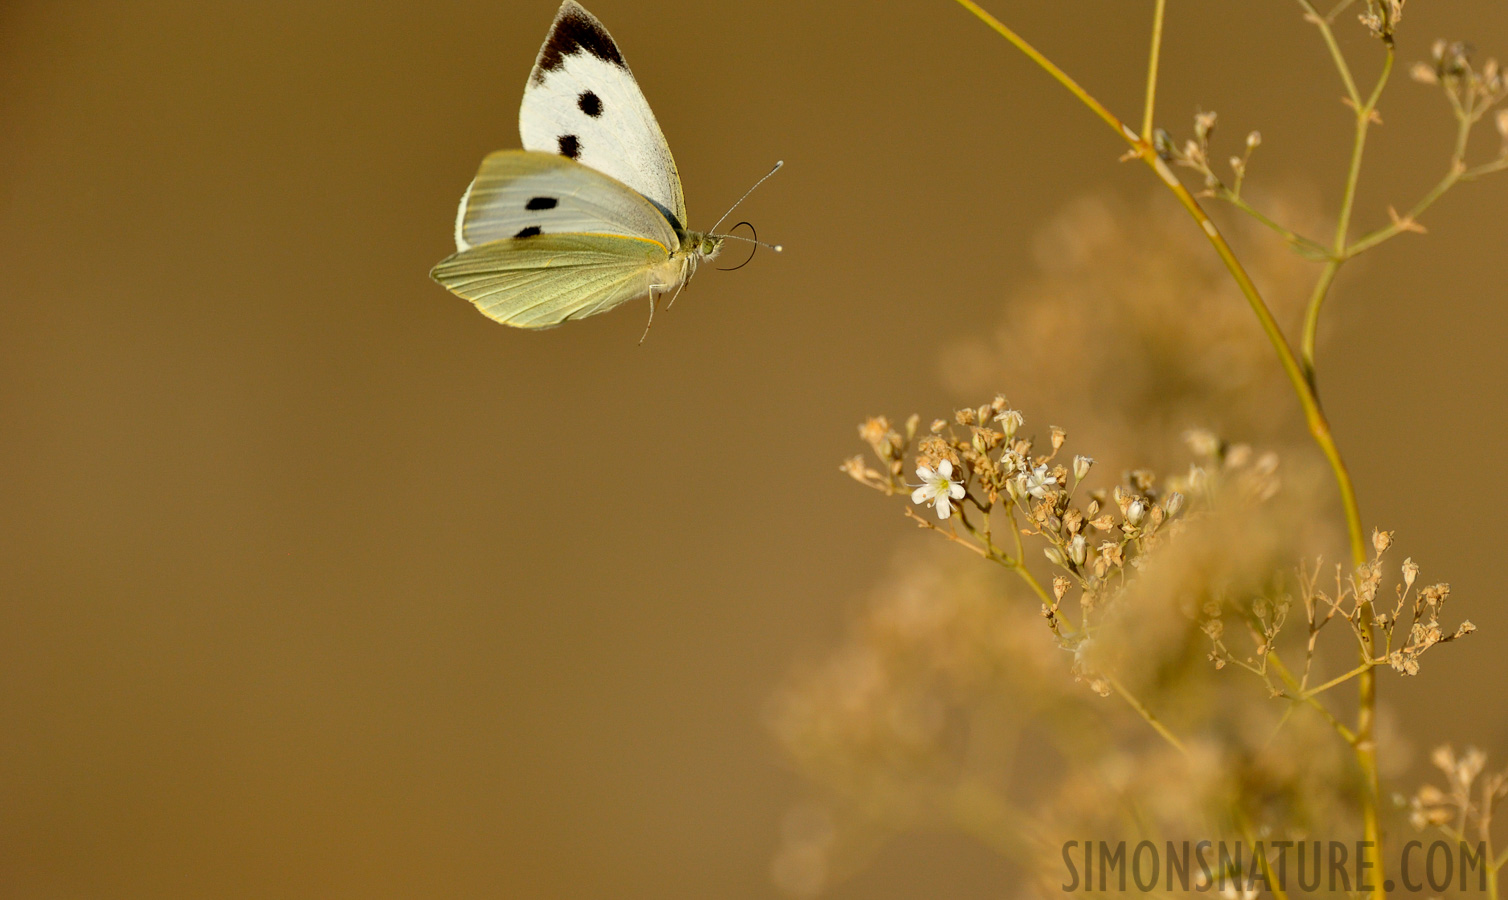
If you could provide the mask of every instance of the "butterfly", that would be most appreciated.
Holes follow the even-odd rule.
[[[701,263],[717,257],[728,235],[686,230],[687,213],[678,172],[665,138],[617,45],[601,23],[574,0],[565,0],[556,16],[526,84],[519,114],[523,150],[503,150],[488,155],[460,201],[455,226],[456,252],[435,266],[430,277],[495,320],[519,328],[540,329],[600,313],[649,294],[652,321],[656,297],[685,286]]]

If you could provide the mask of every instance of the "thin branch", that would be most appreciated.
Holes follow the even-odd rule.
[[[1166,0],[1156,0],[1154,12],[1145,97],[1143,122],[1141,134],[1143,141],[1151,141],[1153,132],[1155,103]]]

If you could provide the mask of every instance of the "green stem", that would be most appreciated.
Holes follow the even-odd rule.
[[[1304,363],[1305,376],[1312,389],[1317,389],[1315,371],[1316,347],[1319,317],[1323,303],[1340,269],[1342,262],[1332,257],[1325,264],[1307,302],[1301,340],[1301,352]]]
[[[1055,602],[1049,593],[1035,577],[1022,561],[1018,560],[1002,560],[1005,565],[1023,579],[1043,603],[1051,607]]]
[[[1250,204],[1238,194],[1228,188],[1221,186],[1219,197],[1256,219],[1259,223],[1272,230],[1290,244],[1298,248],[1303,255],[1328,259],[1330,254],[1329,248],[1278,223]]]
[[[1321,309],[1341,264],[1347,259],[1347,243],[1367,137],[1378,101],[1389,79],[1395,58],[1395,52],[1390,44],[1387,48],[1382,71],[1368,99],[1363,103],[1357,98],[1353,99],[1356,117],[1351,157],[1347,172],[1331,255],[1311,295],[1306,309],[1301,344],[1306,378],[1313,385],[1315,378],[1316,337]],[[1320,30],[1333,42],[1329,29],[1326,25]],[[1361,559],[1356,560],[1358,564],[1364,560],[1364,547]],[[1338,64],[1345,65],[1341,57]]]
[[[1299,683],[1275,654],[1269,654],[1269,660],[1296,700],[1310,706],[1326,719],[1343,739],[1349,744],[1354,744],[1356,740],[1355,733],[1341,722],[1315,697],[1303,697],[1304,692]]]
[[[1318,686],[1306,690],[1296,699],[1307,700],[1336,686],[1366,673],[1378,665],[1383,664],[1383,660],[1370,660],[1357,667]]]
[[[1141,134],[1143,140],[1148,141],[1152,139],[1155,103],[1166,0],[1156,0],[1154,12],[1145,97],[1144,112]]]
[[[1359,565],[1366,560],[1366,543],[1351,479],[1337,448],[1318,400],[1295,355],[1258,290],[1215,225],[1195,199],[1156,153],[1150,142],[1140,137],[1068,75],[1012,30],[971,0],[956,1],[1016,47],[1063,86],[1131,145],[1141,158],[1158,176],[1200,226],[1243,293],[1269,340],[1302,406],[1309,431],[1332,468],[1341,496],[1354,562]]]
[[[1456,138],[1449,169],[1439,182],[1400,220],[1361,238],[1346,248],[1345,257],[1350,258],[1400,234],[1446,192],[1460,180],[1480,174],[1483,170],[1490,171],[1495,164],[1490,163],[1469,172],[1465,168],[1464,159],[1472,123],[1463,110],[1460,114]]]
[[[971,0],[956,1],[1043,69],[1128,142],[1146,164],[1151,167],[1199,225],[1233,277],[1271,343],[1303,409],[1309,432],[1331,466],[1341,497],[1353,563],[1359,567],[1367,561],[1367,545],[1352,481],[1338,450],[1308,372],[1299,362],[1260,294],[1216,226],[1156,152],[1149,140],[1137,135],[1086,90],[1012,30]],[[1370,843],[1368,856],[1378,880],[1371,895],[1376,900],[1386,900],[1379,802],[1379,780],[1373,736],[1375,709],[1375,670],[1370,668],[1359,676],[1359,708],[1354,751],[1367,786],[1362,801],[1364,839]],[[1387,66],[1368,104],[1363,107],[1348,69],[1341,69],[1358,109],[1358,120],[1370,124],[1371,110],[1391,68],[1393,52],[1389,45]],[[1363,611],[1363,651],[1370,660],[1372,636],[1370,609]],[[1327,22],[1316,16],[1333,54],[1343,64]],[[1350,211],[1346,210],[1339,230],[1342,249]],[[1354,197],[1354,178],[1348,178],[1349,192]],[[1183,748],[1169,732],[1163,734],[1177,746]],[[1353,151],[1353,166],[1359,157]]]
[[[1320,31],[1347,92],[1348,97],[1354,106],[1360,106],[1361,99],[1352,74],[1331,28],[1331,18],[1321,16],[1309,0],[1298,0],[1299,4],[1306,11],[1307,17]]]
[[[1184,745],[1156,716],[1150,709],[1131,693],[1113,676],[1105,675],[1106,679],[1115,691],[1119,695],[1164,739],[1184,756],[1188,756],[1188,751]]]

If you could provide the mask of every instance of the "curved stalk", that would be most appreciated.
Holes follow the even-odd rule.
[[[1308,430],[1330,465],[1339,488],[1354,564],[1366,562],[1366,542],[1353,485],[1315,393],[1298,360],[1261,295],[1219,230],[1192,195],[1155,151],[1151,143],[1132,130],[1073,79],[1012,30],[972,0],[956,1],[1016,47],[1063,86],[1116,132],[1158,176],[1200,226],[1247,300],[1274,349],[1303,409]]]
[[[1214,222],[1156,152],[1149,139],[1133,131],[1073,79],[1002,22],[971,0],[956,1],[1033,61],[1115,131],[1158,176],[1200,226],[1248,302],[1273,347],[1303,409],[1308,430],[1331,467],[1340,494],[1353,564],[1359,566],[1367,562],[1367,546],[1352,480],[1336,445],[1313,384],[1312,341],[1307,321],[1316,320],[1334,272],[1311,300],[1311,313],[1306,315],[1305,364],[1300,363],[1261,295]],[[1375,713],[1375,670],[1369,669],[1358,676],[1359,708],[1353,748],[1367,788],[1362,800],[1363,836],[1368,845],[1367,855],[1377,879],[1370,894],[1376,900],[1385,900],[1386,896],[1379,804],[1379,778],[1373,734]],[[1325,34],[1358,112],[1358,125],[1334,257],[1343,255],[1361,154],[1373,110],[1392,67],[1393,53],[1390,45],[1385,69],[1368,101],[1363,105],[1325,19],[1313,17]],[[1362,634],[1363,652],[1369,659],[1372,653],[1372,634],[1369,626]]]

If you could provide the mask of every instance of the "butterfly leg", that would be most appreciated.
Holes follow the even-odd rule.
[[[650,315],[644,332],[638,344],[642,345],[647,337],[652,324],[655,311],[656,297],[653,286],[649,291],[650,309]]]
[[[683,281],[676,291],[667,305],[667,309],[671,308],[682,291],[689,285],[689,281]]]
[[[693,258],[693,260],[683,264],[680,283],[670,302],[667,305],[667,309],[671,308],[681,292],[689,286],[691,278],[695,271],[695,263]],[[689,264],[690,271],[686,270]]]

